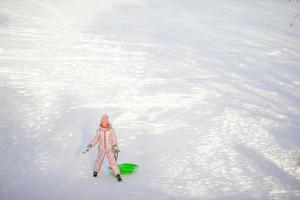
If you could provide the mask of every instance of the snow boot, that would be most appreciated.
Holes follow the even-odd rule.
[[[97,177],[98,173],[97,171],[94,171],[93,174],[94,177]]]
[[[117,173],[116,177],[119,182],[123,180],[122,179],[119,173],[118,175]]]

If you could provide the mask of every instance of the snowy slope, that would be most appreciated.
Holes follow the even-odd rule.
[[[224,0],[220,1],[198,0],[148,0],[71,0],[0,0],[0,145],[0,199],[90,199],[202,199],[209,200],[300,199],[300,193],[300,52],[300,22],[291,29],[290,22],[299,11],[300,3],[283,0]],[[140,165],[138,172],[130,176],[124,176],[124,181],[120,185],[109,173],[105,162],[99,178],[91,177],[97,147],[86,155],[80,154],[95,133],[99,118],[104,113],[110,114],[120,143],[120,162],[134,162]]]

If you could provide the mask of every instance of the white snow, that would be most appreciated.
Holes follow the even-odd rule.
[[[0,0],[0,144],[0,199],[90,199],[198,199],[235,200],[300,199],[300,67],[300,22],[296,22],[290,27],[291,22],[300,9],[300,3],[296,1],[278,0],[224,0],[220,1],[198,0],[148,0],[71,0]],[[123,183],[118,183],[107,169],[109,163],[105,162],[98,178],[92,178],[92,169],[95,161],[97,148],[85,155],[81,153],[94,135],[100,116],[104,113],[109,113],[118,136],[120,149],[119,162],[136,162],[141,166],[135,174],[123,177]]]

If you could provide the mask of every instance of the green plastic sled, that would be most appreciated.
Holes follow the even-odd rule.
[[[130,174],[134,172],[139,166],[137,164],[131,163],[121,163],[123,164],[118,164],[119,169],[121,174]],[[110,166],[109,168],[112,173],[112,170]]]

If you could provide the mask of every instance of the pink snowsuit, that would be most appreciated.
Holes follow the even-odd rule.
[[[113,174],[118,175],[116,174],[120,174],[118,166],[114,156],[113,148],[118,145],[117,140],[117,138],[114,130],[111,124],[108,124],[108,128],[105,128],[100,125],[96,132],[96,135],[90,143],[93,146],[99,143],[98,149],[98,153],[95,167],[95,171],[99,172],[101,168],[103,161],[105,155],[106,155],[109,162],[109,164],[112,169]]]

